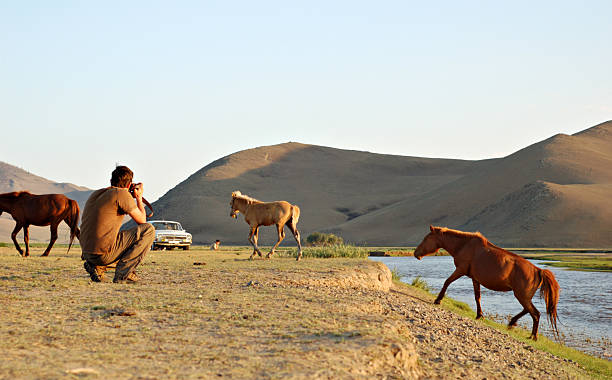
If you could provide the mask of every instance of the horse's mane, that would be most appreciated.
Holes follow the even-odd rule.
[[[440,233],[445,234],[450,234],[454,236],[468,238],[477,238],[481,240],[484,245],[488,245],[486,244],[493,245],[479,232],[466,232],[452,229],[444,227],[433,227],[437,229],[438,229]]]
[[[263,203],[262,201],[258,200],[247,195],[241,193],[241,192],[237,190],[231,193],[233,198],[238,198],[246,201],[249,203]]]
[[[15,192],[12,192],[0,194],[0,198],[9,199],[15,199],[22,195],[22,194],[26,194],[30,195],[32,194],[28,191],[19,191]]]

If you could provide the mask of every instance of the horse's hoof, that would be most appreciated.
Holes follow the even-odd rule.
[[[441,300],[435,300],[434,303],[435,305],[439,305],[441,302]]]
[[[483,317],[483,315],[477,315],[476,318],[476,320],[484,318]]]

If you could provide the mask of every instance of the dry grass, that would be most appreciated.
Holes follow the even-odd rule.
[[[397,316],[382,314],[375,291],[361,291],[357,289],[309,286],[309,281],[348,271],[365,270],[375,264],[364,259],[307,259],[297,264],[293,258],[247,261],[250,252],[244,249],[228,249],[214,253],[208,250],[151,252],[138,272],[143,279],[140,284],[118,285],[110,282],[92,283],[83,268],[77,249],[66,255],[64,249],[54,249],[48,258],[39,258],[42,248],[34,248],[30,259],[20,258],[12,247],[0,247],[0,338],[3,348],[3,359],[0,363],[0,378],[60,378],[84,376],[106,378],[204,378],[224,376],[235,378],[293,378],[407,376],[412,338],[408,332],[399,327]],[[399,351],[407,353],[403,362],[399,361]]]

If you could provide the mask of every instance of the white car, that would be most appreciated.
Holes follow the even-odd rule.
[[[192,242],[192,235],[183,229],[180,223],[174,221],[155,220],[148,222],[153,225],[155,229],[155,239],[151,249],[155,250],[164,249],[171,250],[176,247],[180,247],[184,250],[188,250]]]

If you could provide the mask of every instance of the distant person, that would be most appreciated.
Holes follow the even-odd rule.
[[[211,245],[210,249],[213,250],[218,250],[220,245],[220,240],[217,240]]]
[[[80,242],[82,249],[82,259],[85,260],[84,267],[94,282],[102,281],[107,266],[116,262],[116,267],[113,282],[118,283],[132,283],[139,280],[134,270],[140,263],[152,245],[155,235],[155,230],[153,226],[146,222],[146,215],[143,200],[143,187],[142,183],[135,184],[130,190],[134,173],[126,166],[117,166],[112,173],[109,187],[97,190],[92,193],[86,202],[82,217]],[[129,215],[138,225],[128,230],[119,231],[125,215]]]

